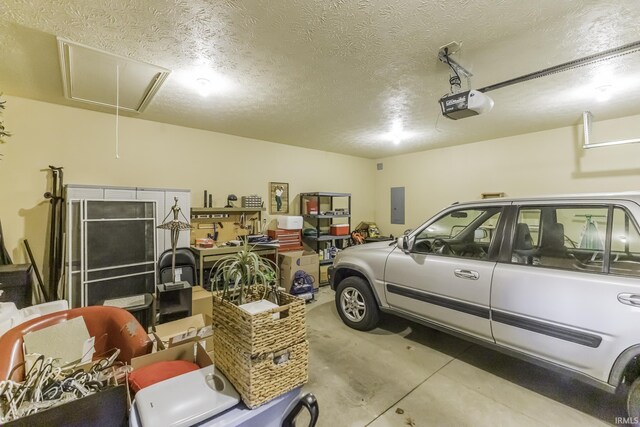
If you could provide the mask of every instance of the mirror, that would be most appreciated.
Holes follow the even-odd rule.
[[[480,228],[479,228],[474,231],[474,240],[479,241],[477,240],[482,240],[488,237],[488,233],[487,230]]]
[[[413,245],[415,241],[415,237],[413,238],[412,238],[407,235],[404,235],[397,238],[397,245],[403,252],[407,254],[411,252]]]

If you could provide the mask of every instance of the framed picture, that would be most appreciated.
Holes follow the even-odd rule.
[[[284,214],[282,215],[289,214],[289,184],[280,182],[269,182],[269,193],[270,197],[269,206],[269,213],[273,215]]]

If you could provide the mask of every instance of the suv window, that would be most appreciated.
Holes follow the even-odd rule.
[[[516,263],[559,268],[573,270],[601,272],[603,267],[608,208],[600,206],[596,207],[581,206],[577,207],[567,207],[547,206],[549,207],[521,208],[518,213],[517,220],[512,246],[512,262]]]
[[[640,234],[635,223],[623,208],[615,207],[613,215],[613,220],[612,231],[610,273],[626,275],[640,276]]]
[[[440,218],[421,231],[416,237],[413,248],[414,252],[481,259],[487,258],[490,246],[495,236],[495,230],[499,220],[502,208],[498,207],[463,209],[451,212]]]

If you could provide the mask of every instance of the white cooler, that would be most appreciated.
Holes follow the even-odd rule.
[[[303,228],[303,216],[279,216],[277,219],[277,228],[281,229],[292,230],[299,230]]]

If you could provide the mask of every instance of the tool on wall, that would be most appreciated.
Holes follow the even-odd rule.
[[[224,228],[222,222],[214,222],[213,225],[213,230],[214,230],[213,234],[211,238],[216,242],[217,242],[219,234],[218,230],[218,226],[221,230],[222,229]]]
[[[63,167],[48,166],[52,174],[52,190],[44,193],[44,198],[50,200],[50,222],[48,248],[49,252],[48,279],[48,291],[46,295],[53,297],[57,294],[57,287],[61,277],[63,254],[63,216],[64,200],[62,196],[63,192]]]
[[[253,234],[258,234],[259,230],[259,225],[258,218],[256,217],[252,217],[248,220],[252,224],[248,227],[250,228],[250,233]]]

